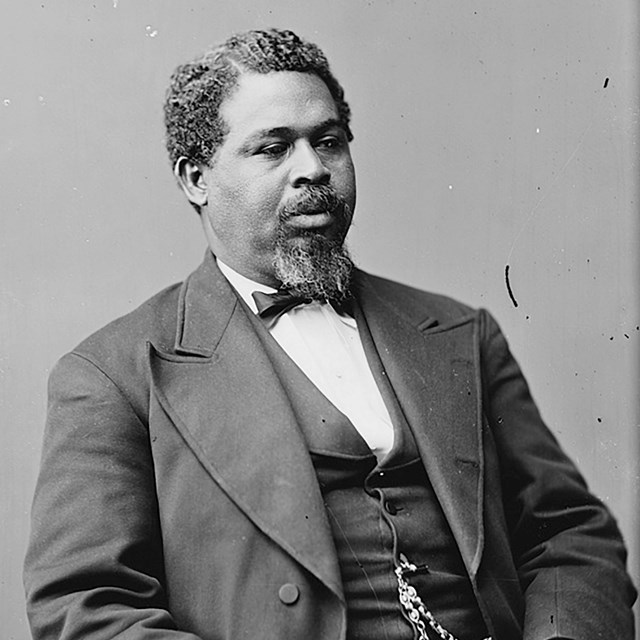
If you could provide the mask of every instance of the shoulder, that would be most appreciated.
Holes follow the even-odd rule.
[[[423,290],[385,278],[357,270],[355,279],[358,295],[370,298],[376,298],[380,303],[391,306],[399,313],[416,322],[421,322],[428,318],[432,318],[437,324],[442,325],[459,322],[476,317],[480,312],[472,307],[451,297],[437,293]]]
[[[177,283],[162,290],[129,313],[112,321],[81,342],[73,351],[81,355],[107,360],[114,359],[116,355],[120,357],[125,353],[136,352],[150,341],[171,349],[175,340],[176,330],[176,322],[179,294],[182,283]]]
[[[148,346],[150,342],[172,348],[175,341],[177,322],[177,310],[181,286],[179,282],[164,289],[127,314],[114,320],[92,334],[59,360],[49,376],[50,392],[61,394],[76,389],[90,388],[92,384],[107,384],[119,389],[133,406],[143,407],[148,389]]]

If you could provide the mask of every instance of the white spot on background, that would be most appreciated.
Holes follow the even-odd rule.
[[[158,31],[155,29],[153,29],[151,25],[147,25],[145,29],[146,31],[146,36],[149,37],[154,38],[158,35]]]
[[[540,133],[540,128],[536,128],[536,133]]]
[[[45,104],[45,100],[44,96],[40,95],[38,97],[39,104],[43,105]]]
[[[113,7],[114,9],[117,8],[118,4],[118,0],[113,0]]]
[[[5,99],[4,98],[3,103],[5,107],[10,106],[11,102],[10,99]]]
[[[454,189],[453,188],[453,185],[449,185],[448,188],[450,190]]]

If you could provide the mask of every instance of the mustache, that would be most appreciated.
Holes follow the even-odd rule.
[[[280,211],[280,219],[286,219],[298,215],[319,213],[327,211],[332,212],[338,209],[346,207],[346,202],[338,195],[333,187],[328,185],[310,185],[303,190],[299,195],[285,204]]]

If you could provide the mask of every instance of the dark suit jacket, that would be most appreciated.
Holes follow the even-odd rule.
[[[346,617],[338,563],[315,474],[286,395],[237,297],[210,257],[182,284],[166,289],[138,309],[97,332],[59,362],[51,376],[49,413],[25,574],[29,614],[35,638],[173,640],[274,639],[337,640],[345,637]],[[625,572],[625,552],[614,519],[593,496],[543,423],[497,325],[485,311],[473,311],[457,302],[358,272],[358,321],[367,323],[386,372],[414,434],[426,468],[452,530],[494,640],[541,640],[561,635],[582,640],[601,638],[632,639],[630,606],[635,595]]]

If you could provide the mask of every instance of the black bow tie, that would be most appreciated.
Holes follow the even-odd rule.
[[[252,296],[255,302],[259,316],[268,322],[269,326],[273,325],[279,317],[299,305],[311,303],[313,300],[310,298],[293,294],[286,290],[279,290],[274,293],[266,293],[258,291],[253,292]],[[351,315],[351,298],[339,303],[334,301],[328,301],[331,305],[338,313]]]

